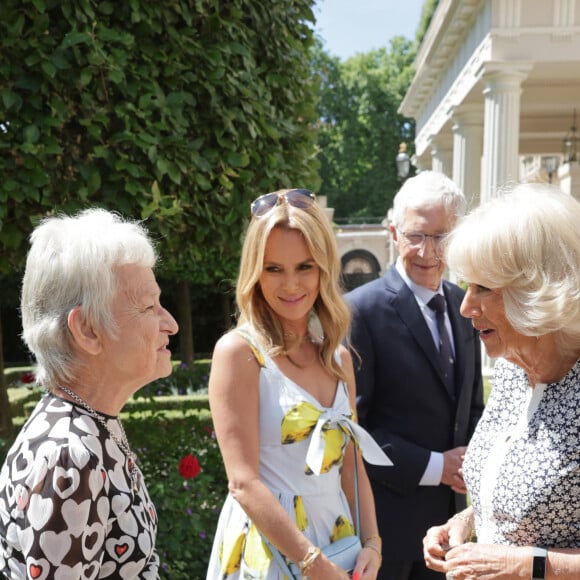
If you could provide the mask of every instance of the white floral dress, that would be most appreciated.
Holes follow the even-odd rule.
[[[470,442],[463,466],[465,481],[470,492],[474,509],[478,542],[554,548],[580,548],[580,360],[559,383],[538,384],[532,390],[523,369],[500,358],[495,367],[493,388],[483,415]]]
[[[388,465],[392,464],[371,437],[351,420],[352,416],[346,385],[342,382],[338,383],[334,402],[331,408],[324,408],[306,391],[283,374],[271,358],[256,346],[252,345],[256,358],[261,366],[259,382],[260,477],[304,534],[316,545],[322,546],[355,533],[351,514],[347,500],[342,490],[340,473],[346,446],[350,438],[357,441],[365,458],[373,463]],[[227,495],[218,523],[207,574],[207,580],[259,579],[276,580],[284,577],[256,527],[232,496]]]

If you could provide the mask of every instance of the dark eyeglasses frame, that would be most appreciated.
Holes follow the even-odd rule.
[[[253,217],[259,218],[265,215],[274,208],[284,202],[298,209],[306,209],[312,206],[316,199],[315,194],[309,190],[305,189],[292,189],[284,192],[271,192],[258,197],[251,204],[251,213]]]

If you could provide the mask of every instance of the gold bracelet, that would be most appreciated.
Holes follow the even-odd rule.
[[[465,539],[466,541],[471,540],[475,531],[474,525],[472,519],[469,515],[464,512],[459,512],[452,516],[451,520],[460,520],[464,522],[468,525],[468,533]]]
[[[363,540],[362,545],[365,546],[367,542],[374,539],[378,539],[380,543],[382,543],[382,539],[380,535],[376,534],[375,534],[368,537]]]
[[[302,576],[304,576],[306,571],[315,561],[321,552],[320,548],[316,546],[310,546],[304,558],[298,565],[300,571]]]

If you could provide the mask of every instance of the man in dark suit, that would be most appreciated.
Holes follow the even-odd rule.
[[[422,540],[427,529],[444,521],[466,505],[465,488],[461,473],[464,451],[483,409],[480,341],[470,322],[458,314],[464,290],[442,278],[445,269],[442,241],[465,210],[465,196],[450,179],[437,172],[425,171],[406,181],[394,200],[391,234],[400,256],[383,276],[352,291],[346,297],[353,310],[351,342],[358,356],[354,356],[357,390],[358,420],[374,437],[394,463],[392,467],[367,466],[373,489],[382,544],[383,562],[378,578],[382,580],[439,580],[443,576],[426,568],[422,555]]]

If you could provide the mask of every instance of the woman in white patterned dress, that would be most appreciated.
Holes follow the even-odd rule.
[[[312,580],[348,579],[349,575],[318,551],[320,547],[355,534],[353,516],[355,511],[354,460],[358,466],[362,548],[358,555],[353,577],[374,580],[380,565],[380,543],[370,486],[359,454],[355,457],[351,440],[356,440],[366,460],[386,465],[390,463],[376,443],[354,422],[355,392],[351,356],[341,344],[349,328],[349,312],[339,291],[339,260],[331,224],[309,190],[295,189],[275,192],[262,196],[252,203],[252,219],[244,241],[236,297],[240,313],[237,328],[219,339],[213,354],[209,393],[212,415],[229,482],[229,494],[221,512],[207,574],[208,580],[250,578],[281,579],[285,576],[273,553],[277,549],[288,564],[294,563]]]
[[[496,357],[492,393],[466,453],[462,472],[473,504],[441,526],[429,529],[423,542],[427,566],[446,573],[448,580],[517,580],[577,580],[580,575],[580,207],[577,200],[550,187],[528,184],[520,185],[473,211],[450,235],[447,252],[449,267],[469,284],[461,312],[472,320],[490,357]],[[477,542],[469,542],[474,532]]]
[[[48,217],[33,232],[24,275],[21,305],[24,339],[37,361],[36,378],[46,391],[11,448],[0,473],[0,573],[10,579],[157,579],[159,559],[155,549],[157,515],[118,416],[131,394],[149,382],[172,373],[169,336],[177,332],[177,323],[159,302],[160,293],[153,270],[157,255],[145,229],[139,223],[127,221],[102,209],[90,209],[73,216]]]

